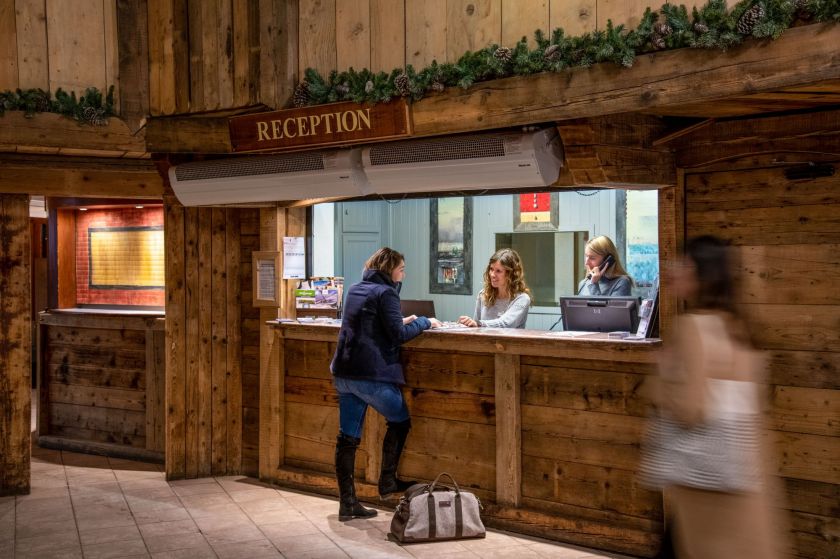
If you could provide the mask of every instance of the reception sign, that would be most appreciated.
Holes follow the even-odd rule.
[[[412,134],[407,101],[400,99],[390,102],[371,106],[350,102],[277,111],[233,117],[228,121],[233,152],[247,151],[297,149],[335,145],[342,145],[405,137]]]

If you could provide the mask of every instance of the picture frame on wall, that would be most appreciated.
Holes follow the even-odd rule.
[[[430,200],[430,266],[429,293],[472,295],[472,197],[450,197]]]
[[[513,195],[513,215],[514,231],[557,231],[559,226],[559,196],[557,192],[533,192]]]

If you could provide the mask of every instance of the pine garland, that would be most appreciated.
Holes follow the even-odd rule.
[[[575,67],[588,67],[599,63],[608,62],[631,68],[637,55],[657,51],[684,48],[718,49],[724,51],[743,42],[748,38],[775,39],[798,21],[821,22],[840,22],[840,0],[741,0],[729,11],[725,0],[709,0],[702,8],[694,7],[690,14],[686,6],[666,3],[657,12],[647,8],[636,28],[629,30],[608,20],[606,29],[571,37],[558,27],[547,37],[540,29],[534,33],[536,47],[530,48],[525,36],[511,48],[492,43],[484,49],[466,52],[454,63],[439,63],[435,61],[429,66],[418,71],[411,65],[393,70],[390,74],[383,72],[374,73],[367,69],[332,72],[326,79],[311,68],[306,70],[304,82],[309,88],[308,106],[341,101],[376,104],[400,97],[416,101],[430,92],[440,91],[445,87],[468,89],[475,83],[506,77],[531,75],[543,72],[558,72]],[[748,34],[738,33],[739,22],[746,12],[757,5],[752,14],[762,14],[758,21],[750,22]]]
[[[39,112],[48,112],[60,114],[73,119],[81,124],[98,125],[106,125],[109,117],[114,116],[114,86],[111,86],[105,96],[95,87],[87,88],[84,94],[78,100],[74,91],[69,94],[60,88],[56,92],[54,98],[49,91],[45,91],[41,89],[32,89],[0,92],[0,116],[4,115],[7,110],[21,111],[25,112],[25,117],[30,118]]]

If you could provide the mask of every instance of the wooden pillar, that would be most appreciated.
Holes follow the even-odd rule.
[[[495,395],[496,417],[496,499],[498,504],[518,507],[521,500],[521,478],[522,474],[521,459],[522,446],[521,441],[521,390],[520,355],[499,353],[495,355]]]
[[[29,493],[30,484],[30,421],[31,329],[29,195],[0,195],[0,495]]]
[[[278,343],[282,333],[265,323],[280,317],[295,317],[293,289],[295,288],[295,281],[283,281],[280,287],[280,307],[260,307],[260,414],[259,473],[261,478],[270,478],[276,470],[284,463],[285,431],[285,399],[284,395],[285,363],[282,343]],[[272,208],[260,210],[260,251],[278,251],[282,253],[284,236],[305,236],[305,208]]]
[[[684,182],[684,174],[681,169],[678,173],[677,185],[673,187],[660,189],[658,193],[660,269],[660,337],[664,339],[673,334],[674,322],[679,309],[679,301],[674,292],[674,287],[671,283],[669,269],[675,265],[681,254],[685,240],[683,196]]]
[[[238,474],[241,470],[242,454],[241,319],[239,305],[241,297],[240,276],[240,224],[238,210],[219,208],[185,208],[172,196],[165,196],[166,268],[167,297],[166,306],[166,472],[169,479]]]

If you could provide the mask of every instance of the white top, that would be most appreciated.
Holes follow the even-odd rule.
[[[525,293],[521,293],[512,300],[510,298],[502,299],[497,298],[495,304],[489,307],[484,305],[482,293],[480,293],[477,298],[474,319],[481,327],[514,328],[524,328],[526,323],[531,300],[529,296]]]

